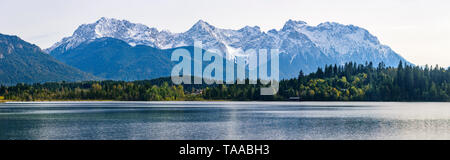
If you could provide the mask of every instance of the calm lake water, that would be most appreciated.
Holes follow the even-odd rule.
[[[48,103],[14,103],[0,104],[0,139],[61,139],[65,140],[78,139],[101,140],[105,139],[122,140],[134,139],[157,140],[172,140],[176,139],[201,140],[229,140],[270,140],[325,139],[450,139],[450,103],[393,103],[371,102],[52,102]]]

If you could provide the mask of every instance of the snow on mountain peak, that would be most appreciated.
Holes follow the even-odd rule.
[[[285,23],[285,25],[283,27],[282,31],[283,29],[283,31],[288,30],[296,29],[298,27],[302,26],[307,25],[307,23],[303,21],[298,21],[290,19]]]
[[[307,23],[303,21],[298,20],[294,20],[290,19],[286,22],[286,25],[306,25]]]
[[[215,27],[206,22],[202,20],[200,20],[194,24],[188,32],[200,32],[204,31],[206,32],[210,32],[215,29]]]
[[[253,27],[249,26],[245,26],[245,27],[238,30],[239,32],[254,33],[261,33],[261,30],[259,26],[255,26]]]
[[[208,28],[213,26],[211,25],[205,21],[201,19],[197,21],[193,26],[196,27],[194,26],[204,27],[202,28],[207,27],[208,27]]]

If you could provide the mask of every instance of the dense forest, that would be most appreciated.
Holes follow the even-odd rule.
[[[301,70],[297,78],[280,81],[280,89],[277,95],[271,96],[260,96],[261,85],[242,84],[224,85],[172,85],[170,78],[161,78],[152,80],[128,82],[122,81],[103,81],[46,83],[40,84],[18,84],[14,86],[0,86],[0,98],[7,100],[29,101],[52,100],[105,100],[138,101],[198,100],[288,100],[293,97],[300,97],[300,100],[309,101],[450,101],[450,68],[445,69],[438,66],[431,67],[427,66],[423,67],[413,66],[400,62],[397,68],[387,67],[382,63],[374,67],[372,63],[358,64],[350,62],[343,65],[328,65],[323,68],[318,68],[316,72],[306,75]]]
[[[387,67],[381,62],[376,68],[371,62],[364,65],[353,63],[348,63],[342,66],[332,65],[327,66],[323,69],[319,68],[316,72],[306,76],[300,73],[297,79],[287,80],[280,82],[280,93],[281,97],[299,96],[304,100],[346,101],[439,101],[450,101],[450,68],[445,69],[438,66],[432,67],[427,66],[423,67],[413,66],[400,62],[397,68]]]

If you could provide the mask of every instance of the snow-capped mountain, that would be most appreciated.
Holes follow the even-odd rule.
[[[118,39],[124,41],[133,46],[138,45],[145,45],[160,49],[167,49],[186,46],[193,46],[195,41],[202,41],[203,45],[203,49],[217,49],[228,55],[226,59],[231,59],[237,56],[247,56],[242,52],[248,49],[279,49],[282,59],[286,61],[279,64],[289,64],[297,69],[302,69],[306,72],[314,71],[318,67],[322,67],[326,64],[342,64],[346,62],[353,61],[359,63],[372,62],[375,64],[382,62],[389,66],[396,66],[400,60],[407,61],[387,46],[381,44],[377,38],[364,29],[353,25],[343,25],[338,23],[330,22],[323,23],[316,26],[312,26],[302,21],[288,20],[280,30],[274,29],[264,32],[257,26],[252,27],[248,26],[238,30],[226,29],[217,28],[204,21],[200,20],[187,31],[182,33],[172,33],[168,31],[160,31],[155,28],[151,28],[141,24],[137,24],[124,20],[120,20],[109,18],[102,18],[96,22],[91,24],[85,24],[78,27],[72,36],[68,37],[57,43],[46,51],[51,54],[55,53],[62,54],[68,50],[75,48],[81,44],[86,42],[90,42],[98,38],[107,37]],[[295,70],[295,75],[299,72]]]
[[[51,47],[46,51],[52,51],[57,48],[62,46],[63,50],[68,50],[78,46],[84,42],[92,41],[98,38],[108,37],[113,38],[119,39],[125,41],[131,45],[141,44],[142,45],[155,46],[155,41],[160,37],[158,36],[163,35],[163,32],[159,32],[156,28],[150,28],[142,24],[135,24],[125,20],[121,20],[105,18],[104,17],[94,23],[90,24],[84,24],[78,27],[71,37],[62,38],[64,39]]]

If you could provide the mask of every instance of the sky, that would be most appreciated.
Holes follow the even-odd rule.
[[[38,0],[0,0],[0,33],[18,36],[27,41],[35,44],[43,48],[49,47],[64,37],[71,36],[75,29],[81,24],[92,23],[102,17],[125,19],[135,23],[139,23],[173,32],[183,32],[187,30],[196,22],[201,19],[219,28],[238,29],[247,25],[252,26],[259,26],[264,32],[273,29],[280,29],[288,19],[305,21],[310,25],[316,25],[320,23],[329,21],[344,24],[352,24],[367,29],[371,33],[379,38],[382,43],[389,46],[395,51],[412,63],[419,65],[439,65],[445,67],[450,66],[450,1],[446,0],[329,0]]]

